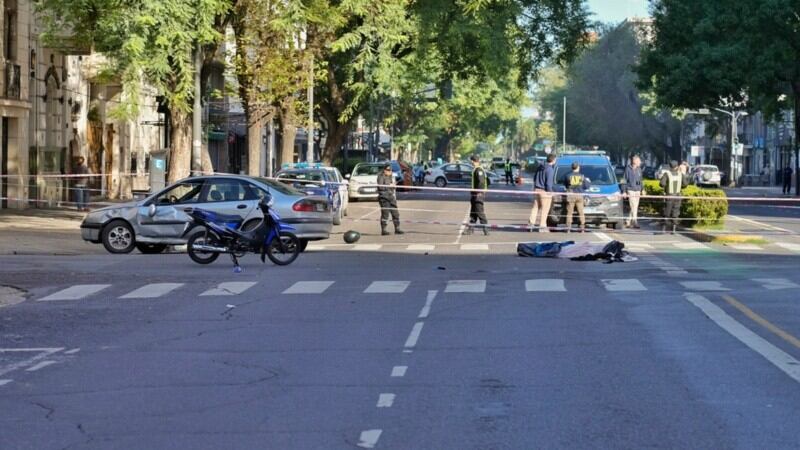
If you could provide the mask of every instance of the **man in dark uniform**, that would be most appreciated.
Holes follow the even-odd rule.
[[[664,190],[666,198],[664,213],[664,224],[662,227],[662,233],[666,233],[670,224],[672,235],[676,232],[677,227],[680,222],[680,215],[682,203],[682,198],[669,198],[672,197],[679,197],[683,188],[688,185],[688,180],[686,175],[683,171],[678,162],[674,160],[670,162],[670,170],[664,173],[660,181],[660,185]]]
[[[513,172],[512,165],[509,157],[508,159],[507,157],[504,168],[505,174],[505,180],[507,185],[510,184],[514,184],[513,177]]]
[[[787,195],[791,193],[791,185],[793,170],[788,164],[783,170],[782,176],[783,182],[783,194]]]
[[[590,186],[590,180],[583,175],[580,170],[580,166],[578,162],[572,162],[572,171],[565,176],[564,183],[567,192],[566,207],[567,208],[566,221],[567,233],[570,233],[572,228],[573,212],[577,208],[580,224],[580,233],[585,232],[584,198],[583,194]]]
[[[484,169],[480,165],[480,159],[476,154],[470,158],[474,168],[472,172],[471,179],[470,208],[470,225],[465,232],[470,235],[473,231],[473,225],[480,221],[481,224],[488,224],[484,209],[485,192],[488,186],[487,181],[487,176]],[[489,232],[487,227],[483,227],[484,234],[488,236]]]
[[[396,182],[390,164],[386,164],[383,169],[382,173],[378,175],[377,180],[378,199],[381,210],[381,234],[385,236],[391,234],[388,230],[388,222],[391,215],[393,221],[396,235],[405,234],[400,229],[400,220],[395,191]]]

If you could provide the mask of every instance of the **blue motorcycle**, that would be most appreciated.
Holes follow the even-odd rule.
[[[241,229],[243,219],[239,216],[218,214],[211,211],[195,208],[186,212],[193,218],[193,224],[202,227],[203,231],[197,231],[197,226],[187,227],[187,233],[192,233],[187,242],[187,250],[191,259],[198,264],[211,264],[222,254],[230,254],[236,271],[241,272],[238,259],[249,253],[260,253],[262,264],[267,256],[276,265],[284,266],[292,263],[300,253],[300,241],[294,233],[295,228],[282,222],[280,216],[271,208],[273,201],[269,194],[259,203],[259,207],[263,213],[263,220],[256,226],[245,230]]]

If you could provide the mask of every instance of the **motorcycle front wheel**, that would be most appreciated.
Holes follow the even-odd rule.
[[[281,232],[279,238],[273,239],[268,245],[266,253],[268,258],[276,265],[283,266],[291,264],[300,254],[300,241],[294,234]]]
[[[220,246],[220,239],[216,234],[210,231],[201,231],[191,236],[187,243],[187,253],[193,261],[199,264],[209,264],[213,262],[218,258],[220,253],[201,250],[195,248],[196,245],[203,245]]]

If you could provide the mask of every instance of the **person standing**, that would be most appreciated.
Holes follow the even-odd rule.
[[[382,173],[378,175],[377,180],[378,199],[381,210],[381,217],[380,221],[381,227],[381,235],[385,236],[391,234],[388,230],[388,222],[391,215],[394,226],[395,234],[400,235],[405,233],[400,229],[400,218],[396,198],[396,181],[393,174],[391,164],[386,164],[383,169]]]
[[[554,154],[548,154],[545,164],[541,164],[534,175],[534,204],[529,219],[529,225],[532,231],[536,226],[538,216],[538,228],[539,232],[549,232],[547,225],[547,221],[552,203],[552,193],[554,189],[555,163],[556,158]]]
[[[473,170],[471,176],[470,209],[470,213],[469,226],[466,231],[467,234],[472,234],[475,224],[479,222],[483,225],[489,224],[484,210],[485,194],[488,187],[488,178],[485,171],[480,164],[480,158],[476,155],[472,155],[470,159],[473,166]],[[489,234],[488,227],[484,226],[483,231],[485,235]]]
[[[585,232],[584,198],[583,194],[590,186],[590,180],[583,175],[580,170],[580,166],[578,162],[572,162],[572,172],[566,175],[564,182],[567,191],[566,208],[566,221],[567,233],[570,233],[572,228],[573,210],[577,209],[579,215],[580,227],[580,233]]]
[[[628,199],[630,211],[626,221],[626,226],[638,229],[640,228],[638,221],[638,210],[641,196],[643,189],[643,179],[641,167],[641,158],[637,155],[633,155],[630,159],[630,164],[626,167],[624,176],[625,180],[625,192]]]
[[[515,184],[513,182],[513,172],[511,163],[510,158],[507,158],[505,164],[504,168],[505,172],[505,180],[507,185],[511,184]]]
[[[666,197],[664,213],[664,225],[662,225],[662,232],[666,233],[667,227],[671,225],[671,231],[673,235],[676,232],[679,221],[682,199],[678,198],[681,194],[681,190],[688,184],[686,177],[678,163],[674,160],[670,162],[670,170],[664,173],[660,181],[660,185],[664,190]]]
[[[78,156],[75,161],[73,172],[73,174],[77,176],[73,179],[73,183],[75,191],[76,206],[78,211],[88,211],[87,202],[87,190],[88,178],[84,175],[88,175],[88,168],[85,163],[85,158],[82,156]]]
[[[793,170],[788,164],[783,170],[782,176],[783,182],[783,194],[787,195],[791,194],[791,185]]]

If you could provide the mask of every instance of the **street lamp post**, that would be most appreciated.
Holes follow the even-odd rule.
[[[730,111],[718,108],[713,108],[714,110],[728,115],[731,119],[731,180],[735,185],[738,177],[737,170],[737,155],[738,141],[737,134],[738,119],[749,114],[745,111],[740,111],[732,110]]]

